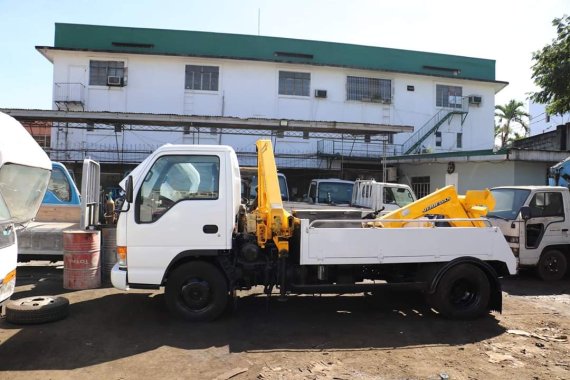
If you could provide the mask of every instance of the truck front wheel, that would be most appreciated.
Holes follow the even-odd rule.
[[[477,318],[487,313],[491,290],[489,280],[484,272],[476,266],[471,264],[459,264],[449,269],[443,276],[437,286],[434,294],[430,295],[428,300],[433,307],[446,318],[461,319],[472,319]]]
[[[563,253],[558,250],[550,249],[542,254],[538,264],[537,270],[540,278],[545,281],[552,281],[561,280],[566,273],[567,267],[567,262],[566,257]]]
[[[216,319],[224,312],[228,299],[228,288],[225,276],[222,273],[217,267],[209,263],[200,261],[196,261],[183,264],[176,268],[168,278],[165,291],[165,299],[167,306],[171,313],[183,319],[191,321],[210,321]]]

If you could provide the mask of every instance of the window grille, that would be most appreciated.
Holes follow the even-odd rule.
[[[430,177],[428,176],[424,176],[420,177],[412,177],[411,180],[411,186],[418,199],[419,199],[429,194],[430,194]]]
[[[283,71],[279,71],[279,88],[278,93],[281,95],[309,96],[310,92],[310,73],[293,72]]]
[[[125,63],[121,61],[104,61],[90,60],[89,83],[91,85],[95,85],[108,86],[108,77],[116,77],[121,78],[121,83],[124,83],[125,71]]]
[[[185,72],[185,89],[193,90],[212,91],[218,91],[219,79],[219,67],[215,66],[186,65]]]
[[[391,103],[391,80],[371,78],[348,76],[347,79],[347,100],[361,101],[366,102]]]
[[[462,108],[462,87],[454,86],[440,85],[436,85],[436,106],[440,107],[453,108]]]

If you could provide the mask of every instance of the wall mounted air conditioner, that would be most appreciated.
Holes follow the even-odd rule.
[[[110,86],[122,86],[123,84],[123,78],[118,76],[108,76],[107,79],[107,85]]]
[[[327,98],[327,90],[315,90],[315,98]]]
[[[473,96],[469,96],[469,104],[476,105],[477,105],[481,104],[482,100],[482,98],[483,97],[479,96],[471,95]]]

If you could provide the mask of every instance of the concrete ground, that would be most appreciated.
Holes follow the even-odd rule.
[[[437,379],[445,378],[456,379],[570,379],[570,348],[568,337],[570,330],[570,282],[543,283],[530,274],[503,280],[504,311],[475,321],[452,321],[443,319],[426,307],[421,296],[415,292],[388,291],[376,296],[354,296],[292,297],[284,304],[273,298],[269,304],[257,289],[241,297],[235,311],[212,323],[187,323],[173,319],[166,311],[162,292],[141,291],[121,292],[109,287],[91,290],[67,291],[62,288],[62,269],[59,264],[33,263],[18,267],[17,289],[13,299],[37,295],[63,295],[70,299],[70,316],[61,321],[41,325],[19,326],[0,321],[0,379],[58,379],[62,378],[101,379]]]

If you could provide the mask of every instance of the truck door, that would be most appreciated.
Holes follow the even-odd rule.
[[[199,154],[185,154],[181,155],[164,155],[157,158],[141,183],[136,190],[134,218],[128,218],[127,233],[129,283],[160,283],[164,270],[174,257],[180,253],[190,251],[205,254],[220,249],[227,249],[231,247],[231,228],[233,224],[228,222],[228,207],[226,202],[228,198],[227,185],[225,180],[220,181],[220,173],[224,173],[224,165],[223,156]]]
[[[525,222],[525,228],[521,231],[524,236],[522,236],[520,258],[522,265],[534,265],[538,261],[541,252],[544,246],[563,243],[568,240],[568,231],[564,223],[565,217],[562,192],[536,192],[529,203],[531,218]]]

